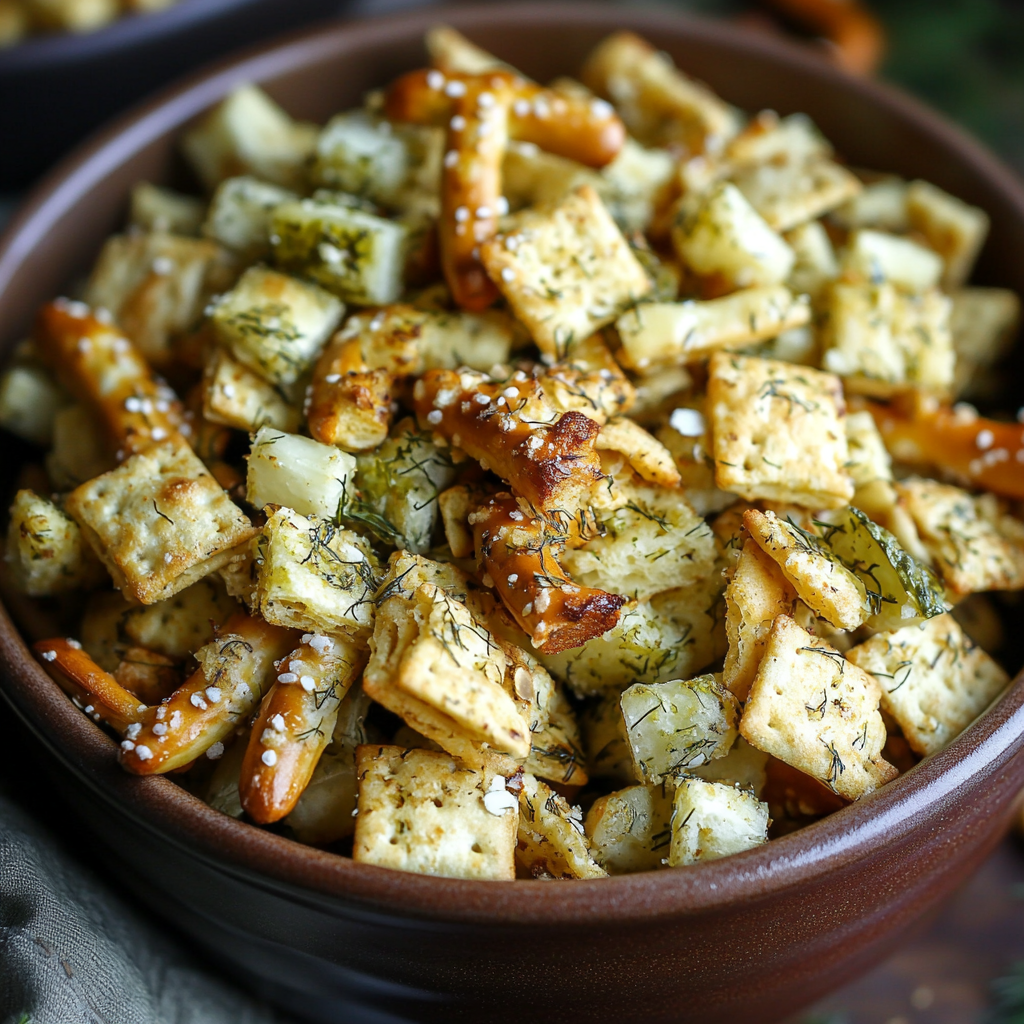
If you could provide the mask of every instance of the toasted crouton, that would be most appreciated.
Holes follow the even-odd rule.
[[[768,806],[753,795],[726,784],[693,779],[682,779],[676,790],[673,803],[672,838],[668,861],[670,866],[675,867],[713,860],[747,850],[767,842],[769,819]]]
[[[855,491],[845,468],[849,456],[844,424],[845,408],[840,381],[830,374],[777,361],[717,352],[711,359],[708,398],[715,463],[715,479],[718,487],[752,500],[762,499],[792,502],[811,508],[834,508],[848,503]]]
[[[923,235],[927,242],[942,258],[945,264],[942,283],[947,290],[962,286],[968,279],[989,231],[989,217],[982,209],[968,204],[928,182],[917,180],[909,185],[906,196],[907,217],[910,227]]]
[[[116,585],[129,597],[148,605],[181,591],[226,563],[238,548],[256,534],[247,517],[233,503],[182,439],[156,444],[129,458],[119,467],[81,485],[67,498],[67,508],[112,576]]]
[[[594,861],[584,829],[582,811],[577,807],[573,807],[561,796],[542,781],[529,774],[522,776],[522,788],[519,798],[520,816],[516,860],[521,870],[532,877],[555,878],[592,878],[603,877],[608,873]]]
[[[981,713],[1008,684],[1010,678],[1002,667],[965,635],[952,615],[944,614],[894,632],[880,633],[846,653],[848,660],[871,674],[881,686],[883,709],[894,717],[912,750],[926,756],[940,751]]]
[[[843,279],[849,283],[872,284],[876,285],[886,282],[910,293],[923,293],[938,286],[942,271],[942,261],[934,252],[910,239],[878,231],[862,229],[852,233],[842,254],[840,269]]]
[[[555,207],[512,215],[495,238],[481,245],[481,257],[489,275],[505,295],[518,318],[528,327],[542,353],[551,358],[561,358],[651,290],[651,282],[594,190],[584,185]]]
[[[594,802],[586,817],[585,828],[595,860],[612,875],[660,869],[667,861],[671,838],[672,793],[664,786],[636,785],[603,796]]]
[[[218,348],[212,355],[206,367],[203,384],[203,416],[208,421],[253,433],[266,425],[281,431],[293,432],[298,428],[301,415],[299,408],[287,401],[273,385],[241,363],[225,350]]]
[[[464,766],[445,753],[380,745],[363,745],[356,749],[356,770],[360,787],[353,857],[354,861],[431,875],[511,881],[515,875],[514,857],[518,828],[517,798],[506,791],[502,776]]]
[[[850,663],[825,642],[805,632],[784,614],[775,620],[764,655],[750,691],[740,723],[740,732],[749,743],[819,780],[847,799],[858,799],[896,776],[896,769],[880,756],[887,732],[878,708],[881,694],[878,684],[868,673]]]

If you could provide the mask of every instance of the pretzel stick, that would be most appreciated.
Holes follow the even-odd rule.
[[[413,405],[422,428],[437,432],[504,479],[514,491],[539,509],[567,508],[574,509],[584,503],[580,499],[601,476],[600,460],[593,446],[600,428],[598,422],[577,411],[559,412],[544,396],[541,382],[520,371],[507,381],[496,382],[479,373],[433,370],[423,375],[414,387]]]
[[[296,631],[275,626],[237,612],[229,619],[216,639],[195,653],[201,667],[163,703],[146,711],[138,724],[126,732],[127,742],[122,745],[121,764],[129,771],[139,775],[164,774],[188,763],[228,737],[239,720],[250,714],[262,697],[274,675],[274,663],[295,647]]]
[[[540,517],[528,517],[511,495],[499,495],[470,516],[477,555],[505,606],[522,629],[529,634],[535,647],[548,655],[581,645],[615,626],[627,598],[575,584],[558,563],[557,554],[566,539],[550,530],[550,522]]]
[[[867,400],[866,405],[872,414],[888,450],[899,460],[925,464],[948,471],[972,487],[987,490],[1008,498],[1024,499],[1024,425],[998,421],[959,412],[946,405],[932,409],[920,404],[909,412]]]
[[[58,300],[43,307],[38,315],[34,335],[40,354],[70,392],[94,411],[104,426],[112,449],[120,461],[154,443],[166,440],[176,434],[187,435],[191,430],[182,420],[182,406],[171,389],[157,380],[148,364],[131,341],[81,303]]]
[[[149,707],[119,684],[117,680],[93,661],[76,640],[59,638],[39,641],[32,646],[47,672],[71,697],[80,703],[86,713],[98,721],[103,721],[122,733],[134,723],[139,722]]]
[[[239,790],[242,806],[256,823],[269,824],[289,814],[305,789],[324,750],[331,741],[340,705],[365,663],[367,654],[364,647],[345,640],[305,634],[302,645],[292,652],[281,665],[277,679],[264,701],[251,733],[241,771]]]

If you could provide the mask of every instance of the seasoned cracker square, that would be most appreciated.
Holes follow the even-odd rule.
[[[740,725],[741,735],[754,746],[828,785],[836,793],[853,801],[895,777],[898,771],[880,755],[887,735],[878,707],[882,695],[878,683],[864,670],[846,661],[834,648],[800,628],[789,616],[779,616],[773,625],[764,656],[750,690]]]
[[[933,754],[942,749],[976,718],[1007,685],[1010,676],[983,649],[966,636],[953,616],[946,613],[894,632],[880,633],[846,653],[848,660],[873,675],[881,687],[883,708],[895,718],[912,750],[923,755]]]
[[[845,405],[840,381],[832,374],[779,361],[718,352],[711,358],[708,394],[717,487],[753,501],[762,499],[795,503],[809,508],[834,508],[849,503],[855,488],[845,468],[849,457],[845,428]]]
[[[911,479],[895,485],[902,507],[908,511],[916,526],[921,540],[948,588],[959,595],[988,590],[1015,590],[1024,588],[1024,524],[1007,513],[996,497],[990,494],[975,496],[957,487],[926,479]]]
[[[124,594],[143,604],[151,604],[176,593],[219,568],[257,532],[242,511],[230,499],[185,441],[177,437],[131,456],[118,467],[83,484],[69,495],[65,506]]]
[[[481,247],[481,257],[489,275],[505,295],[518,318],[527,326],[544,356],[563,359],[574,346],[614,319],[650,291],[653,285],[594,190],[584,185],[555,207],[543,210],[529,209],[510,218],[499,235]]]
[[[542,781],[529,774],[522,776],[523,787],[519,797],[520,816],[516,860],[521,870],[533,877],[552,878],[590,878],[603,877],[608,873],[596,863],[590,851],[580,808],[571,806],[567,800]]]
[[[477,879],[514,880],[518,819],[516,797],[506,793],[502,776],[470,769],[441,752],[384,745],[357,746],[358,809],[353,854],[354,861],[424,874]],[[491,796],[491,784],[499,782]]]

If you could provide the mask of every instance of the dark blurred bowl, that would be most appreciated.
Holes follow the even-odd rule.
[[[339,14],[344,0],[181,0],[174,6],[156,13],[127,16],[93,33],[36,36],[8,49],[0,49],[0,140],[4,141],[0,164],[0,192],[22,188],[101,123],[140,100],[160,86],[214,58],[317,19]]]
[[[151,913],[175,925],[211,961],[298,1016],[321,1022],[472,1021],[757,1023],[781,1020],[876,961],[898,944],[908,928],[964,881],[1004,833],[1024,778],[1024,679],[949,746],[882,790],[799,832],[731,858],[695,867],[595,881],[488,883],[407,874],[352,862],[226,817],[197,801],[169,779],[130,777],[115,764],[115,743],[74,708],[36,664],[5,612],[0,609],[0,692],[47,750],[55,783],[70,799],[116,875]],[[993,229],[980,266],[980,281],[1024,290],[1024,191],[1017,179],[977,144],[919,104],[877,83],[852,79],[798,46],[669,13],[590,5],[507,4],[443,12],[445,19],[540,80],[575,70],[588,49],[608,32],[626,25],[654,40],[685,68],[746,109],[805,110],[853,163],[929,179],[989,211]],[[389,20],[317,30],[190,81],[130,116],[61,166],[36,192],[0,244],[0,351],[13,345],[36,309],[92,261],[106,235],[119,227],[135,180],[171,181],[176,140],[185,124],[242,81],[257,81],[296,116],[320,121],[397,73],[423,63],[422,33],[438,16],[428,11]]]

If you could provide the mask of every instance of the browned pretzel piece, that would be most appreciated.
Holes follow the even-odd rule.
[[[230,617],[215,639],[195,653],[200,666],[166,701],[147,710],[126,734],[126,742],[122,744],[121,763],[128,770],[138,775],[163,774],[187,764],[227,738],[239,722],[247,718],[259,702],[273,677],[274,664],[294,648],[297,631],[275,626],[240,612]]]
[[[147,362],[132,342],[111,323],[81,303],[58,299],[40,309],[33,336],[41,355],[67,389],[94,412],[103,424],[112,450],[120,461],[154,443],[167,440],[173,435],[190,433],[190,428],[183,421],[181,404],[172,390],[157,380]]]
[[[575,509],[584,503],[581,497],[601,478],[600,459],[594,447],[601,424],[576,410],[560,413],[544,398],[542,382],[521,371],[504,381],[493,381],[484,375],[461,371],[432,370],[423,375],[414,387],[413,405],[422,428],[437,432],[506,481],[516,493],[539,509],[560,508]]]
[[[510,494],[498,494],[470,516],[477,556],[506,607],[523,630],[529,634],[535,647],[547,655],[579,646],[611,629],[618,621],[620,610],[628,602],[625,597],[578,585],[566,573],[556,558],[567,538],[552,528],[551,516],[529,515]]]
[[[617,155],[625,140],[625,128],[609,103],[546,89],[510,71],[498,70],[476,75],[428,70],[413,71],[399,78],[388,90],[384,111],[391,120],[446,127],[446,153],[443,161],[442,206],[439,236],[444,273],[457,305],[478,312],[493,303],[499,295],[479,260],[478,246],[496,233],[498,217],[508,210],[501,188],[501,168],[509,138],[532,143],[543,149],[593,167],[603,167]]]
[[[32,646],[48,674],[73,698],[80,703],[84,711],[96,720],[105,722],[123,734],[133,723],[138,723],[148,709],[147,705],[121,685],[115,677],[98,666],[75,639],[64,638],[41,640]]]
[[[241,771],[239,789],[242,806],[254,821],[264,825],[279,820],[291,812],[309,781],[324,749],[331,741],[340,705],[365,664],[367,653],[364,647],[344,639],[305,634],[302,643],[280,665],[276,681],[264,701],[251,733]]]

